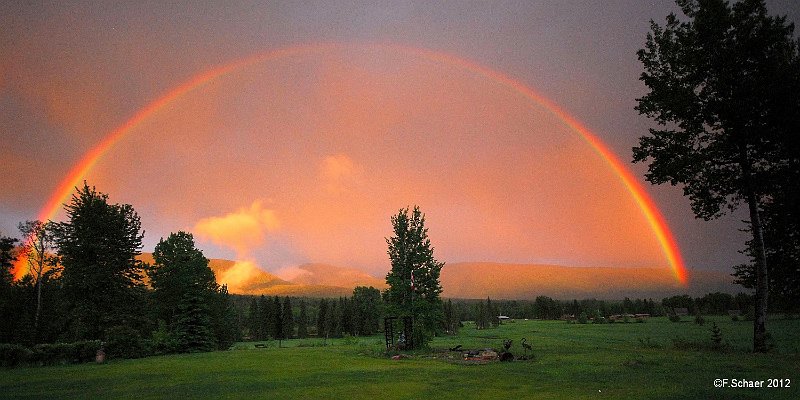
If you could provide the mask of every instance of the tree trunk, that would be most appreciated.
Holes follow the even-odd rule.
[[[753,240],[756,275],[756,285],[754,319],[753,347],[753,351],[763,353],[767,352],[766,334],[767,336],[766,325],[768,302],[768,279],[767,266],[762,226],[759,213],[758,204],[758,200],[752,180],[753,180],[749,161],[745,154],[742,166],[742,170],[744,175],[746,195],[748,204],[751,224],[751,231],[753,235]]]

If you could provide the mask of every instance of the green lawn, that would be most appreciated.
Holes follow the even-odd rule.
[[[776,346],[773,354],[756,355],[740,350],[749,346],[752,322],[732,322],[724,317],[709,317],[704,327],[690,322],[672,323],[663,318],[654,318],[646,323],[591,325],[568,324],[560,321],[517,321],[498,328],[478,331],[468,324],[457,337],[440,338],[433,342],[434,352],[398,361],[380,356],[381,341],[379,337],[329,341],[326,347],[317,339],[284,341],[281,349],[271,342],[268,348],[256,348],[250,343],[237,344],[235,351],[153,357],[145,359],[113,361],[103,365],[92,364],[3,370],[0,379],[0,398],[254,398],[285,399],[329,398],[342,399],[426,399],[627,398],[685,399],[690,398],[800,398],[800,320],[773,320],[768,324]],[[503,338],[513,339],[512,353],[521,354],[519,340],[524,337],[534,346],[534,361],[470,365],[448,357],[447,347],[460,344],[467,348],[501,347]],[[710,344],[710,324],[713,320],[721,327],[723,337],[735,349],[729,353],[676,349],[671,339],[675,337]],[[717,378],[758,380],[791,379],[791,388],[715,388],[713,382]]]

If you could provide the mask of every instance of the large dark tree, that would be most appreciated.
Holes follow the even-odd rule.
[[[716,218],[744,203],[748,205],[756,279],[756,316],[754,324],[754,352],[766,351],[766,325],[768,281],[762,218],[763,206],[774,190],[776,183],[786,179],[788,169],[792,163],[792,148],[796,148],[799,77],[797,43],[793,37],[793,26],[780,17],[770,17],[762,0],[746,0],[730,5],[722,0],[677,0],[688,20],[682,21],[674,14],[669,15],[663,28],[652,21],[645,48],[637,53],[645,69],[640,78],[651,91],[638,101],[637,111],[657,121],[660,127],[649,132],[633,150],[634,162],[649,161],[648,181],[658,184],[682,185],[696,216],[708,220]]]
[[[126,326],[137,329],[144,323],[143,301],[144,289],[142,282],[142,264],[136,258],[140,253],[143,234],[139,217],[132,207],[126,204],[109,204],[107,195],[84,183],[84,187],[79,188],[65,208],[68,220],[57,225],[56,239],[62,270],[63,289],[68,306],[72,339],[104,339],[108,330],[115,326]]]
[[[158,310],[157,317],[168,323],[172,323],[179,304],[186,294],[190,292],[203,299],[207,303],[211,302],[213,294],[217,292],[218,288],[214,273],[209,267],[209,261],[195,245],[192,234],[184,232],[177,232],[169,235],[166,239],[162,238],[156,246],[153,253],[154,265],[148,271],[155,305]]]
[[[394,235],[387,239],[389,257],[391,262],[391,269],[386,278],[388,286],[384,296],[389,312],[401,316],[412,316],[414,320],[414,343],[426,345],[440,327],[441,313],[442,312],[440,294],[442,290],[440,282],[440,272],[445,263],[436,261],[433,255],[433,248],[427,234],[425,224],[425,217],[416,205],[409,215],[409,209],[401,209],[396,216],[391,217]]]

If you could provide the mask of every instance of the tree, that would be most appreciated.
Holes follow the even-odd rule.
[[[359,335],[371,335],[378,332],[381,314],[381,295],[379,290],[373,287],[358,286],[354,288],[352,298],[354,313],[354,321],[357,321],[355,329]]]
[[[633,148],[633,162],[651,161],[645,178],[653,184],[682,184],[696,216],[708,220],[716,218],[744,203],[748,204],[756,278],[756,316],[754,324],[754,352],[766,352],[766,327],[768,276],[761,216],[763,204],[771,195],[776,183],[786,179],[788,169],[796,168],[796,143],[792,142],[798,123],[797,113],[800,66],[796,42],[793,38],[793,24],[786,25],[784,17],[768,17],[763,0],[747,0],[731,5],[722,0],[677,0],[688,21],[682,23],[675,14],[669,14],[664,28],[652,22],[645,46],[637,54],[645,69],[640,78],[651,91],[639,100],[636,110],[659,123],[660,129],[650,129],[650,135],[640,138],[639,146]]]
[[[253,298],[250,303],[248,317],[248,325],[249,335],[252,340],[261,340],[262,338],[260,335],[260,328],[262,324],[262,320],[258,304],[260,304],[256,298]]]
[[[209,268],[209,261],[195,245],[192,233],[181,232],[171,233],[166,239],[162,238],[156,246],[153,253],[154,265],[149,269],[148,273],[159,318],[171,323],[181,300],[186,294],[190,292],[202,298],[206,303],[210,303],[212,295],[217,292],[218,288],[214,272]]]
[[[37,292],[36,301],[36,309],[34,319],[34,336],[38,337],[39,324],[42,306],[42,281],[46,278],[45,274],[57,273],[57,259],[54,254],[55,247],[54,230],[54,223],[50,222],[37,221],[28,221],[19,224],[19,229],[23,236],[23,244],[22,252],[27,261],[28,268]]]
[[[290,298],[286,296],[283,301],[282,319],[282,337],[286,339],[290,339],[294,337],[294,323],[293,312]]]
[[[14,262],[17,261],[16,246],[18,239],[1,235],[0,236],[0,284],[3,288],[12,286],[14,277],[11,271],[14,265]]]
[[[308,338],[307,324],[308,326],[307,306],[305,301],[301,299],[299,306],[299,314],[297,322],[298,326],[297,336],[302,339]]]
[[[329,333],[327,329],[328,311],[328,303],[327,299],[320,299],[318,310],[316,326],[317,332],[317,337],[323,337],[327,338]]]
[[[182,352],[200,352],[213,350],[215,346],[214,336],[210,328],[211,324],[207,302],[203,295],[197,292],[189,291],[184,293],[178,305],[175,315],[174,332],[179,346],[178,350]]]
[[[278,340],[287,338],[284,335],[284,325],[282,307],[281,302],[279,296],[276,295],[273,299],[271,311],[272,321],[272,330],[271,334],[273,338]]]
[[[15,331],[14,326],[18,317],[17,312],[15,312],[14,289],[13,281],[14,277],[11,271],[17,258],[16,251],[16,246],[18,239],[0,235],[0,321],[4,321],[0,326],[0,342],[10,342],[11,337]]]
[[[142,281],[142,263],[135,258],[140,254],[143,235],[139,216],[129,204],[109,204],[107,195],[99,192],[84,182],[84,186],[79,188],[65,207],[68,221],[57,224],[55,236],[62,268],[63,290],[68,306],[71,333],[74,340],[87,339],[103,339],[108,329],[112,327],[125,325],[136,329],[144,323],[143,303],[144,299],[144,287]]]
[[[414,320],[414,343],[425,345],[430,341],[440,326],[441,314],[441,303],[440,294],[442,290],[440,282],[440,273],[445,263],[436,261],[433,255],[434,250],[428,237],[424,214],[415,206],[410,216],[407,208],[399,211],[397,215],[391,218],[394,236],[386,239],[388,246],[388,253],[391,263],[391,269],[386,278],[388,286],[384,297],[391,312],[401,316],[412,316]]]
[[[274,335],[275,328],[274,309],[272,299],[263,295],[259,299],[259,309],[261,316],[261,324],[259,328],[258,340],[266,340],[270,337],[276,338]]]

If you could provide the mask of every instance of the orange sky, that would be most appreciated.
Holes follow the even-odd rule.
[[[173,230],[193,230],[208,257],[238,258],[272,271],[307,262],[342,264],[380,275],[388,268],[384,238],[390,232],[389,217],[401,207],[417,204],[426,212],[437,256],[444,261],[485,261],[579,265],[666,266],[666,260],[640,211],[605,162],[559,120],[509,88],[475,74],[428,59],[408,59],[388,51],[331,51],[322,54],[288,57],[236,71],[169,104],[147,119],[99,161],[87,178],[114,201],[132,204],[143,218],[146,252]],[[633,110],[646,88],[638,79],[642,69],[634,54],[644,43],[651,19],[660,22],[677,6],[672,2],[394,2],[256,2],[232,0],[221,3],[130,2],[0,2],[0,191],[0,234],[18,236],[17,223],[35,218],[62,179],[87,151],[149,104],[200,73],[250,56],[309,43],[386,43],[450,54],[497,71],[535,90],[595,133],[627,165],[632,148],[654,123]],[[628,165],[665,216],[689,268],[725,270],[745,261],[742,211],[712,222],[696,221],[680,187],[652,186],[644,181],[645,164]],[[792,0],[769,0],[769,10],[798,22],[798,9]],[[254,217],[240,233],[222,222]]]
[[[134,204],[151,236],[168,234],[168,230],[185,229],[196,232],[202,246],[223,257],[255,259],[266,269],[276,270],[307,262],[323,262],[357,267],[380,276],[387,268],[384,239],[390,232],[389,216],[400,208],[418,203],[427,214],[430,234],[440,259],[451,261],[547,262],[572,265],[668,266],[647,221],[609,166],[564,122],[520,94],[472,72],[390,51],[337,50],[291,57],[253,66],[226,76],[175,101],[145,121],[105,155],[86,178],[116,199]]]

